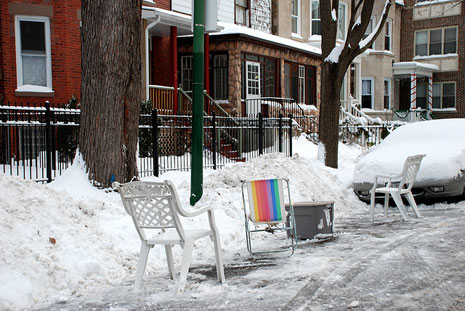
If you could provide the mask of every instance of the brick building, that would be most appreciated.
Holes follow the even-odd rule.
[[[400,98],[401,108],[408,109],[413,105],[412,100],[416,100],[415,107],[427,108],[428,104],[432,105],[433,115],[438,118],[465,117],[465,2],[461,0],[437,1],[405,0],[405,6],[402,11],[401,37],[401,62],[417,66],[434,66],[438,68],[432,71],[431,80],[417,75],[416,88],[416,99],[411,93],[412,86],[411,79],[402,80],[400,86]],[[415,73],[412,69],[409,73],[411,77]]]
[[[80,0],[55,1],[41,0],[7,0],[0,3],[0,101],[11,102],[17,102],[42,103],[47,100],[54,104],[66,103],[73,95],[79,98],[80,90]]]

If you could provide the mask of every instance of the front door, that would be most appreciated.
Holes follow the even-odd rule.
[[[247,98],[246,113],[249,114],[256,114],[261,111],[260,102],[258,99],[261,97],[260,76],[260,65],[259,63],[247,61],[246,64],[246,100]]]

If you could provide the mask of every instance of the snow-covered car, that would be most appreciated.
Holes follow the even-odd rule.
[[[429,198],[452,197],[464,194],[465,178],[465,119],[442,119],[412,123],[399,127],[390,134],[377,146],[370,149],[359,157],[354,170],[353,179],[353,189],[360,199],[367,202],[371,199],[369,191],[372,187],[375,175],[382,174],[395,174],[401,172],[405,160],[408,156],[418,154],[425,154],[412,191],[415,197]]]

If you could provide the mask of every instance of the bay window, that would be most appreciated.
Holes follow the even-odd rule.
[[[452,27],[450,28],[444,28],[438,29],[417,31],[415,34],[415,56],[441,55],[455,53],[457,52],[457,27]]]

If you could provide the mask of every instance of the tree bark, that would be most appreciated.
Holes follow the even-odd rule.
[[[344,76],[349,66],[355,58],[366,50],[375,40],[384,28],[384,24],[388,15],[392,0],[385,3],[385,9],[378,26],[377,31],[369,43],[360,47],[360,43],[370,21],[374,5],[374,0],[352,0],[352,4],[346,38],[337,60],[327,58],[336,47],[336,41],[337,21],[332,19],[332,11],[338,12],[339,0],[326,0],[320,2],[320,12],[321,20],[326,22],[322,25],[322,53],[323,61],[321,75],[321,94],[320,117],[319,133],[321,142],[325,149],[325,165],[334,168],[338,167],[339,118],[340,108],[340,91]],[[356,22],[358,17],[360,17],[360,22]]]
[[[82,16],[81,49],[82,68],[81,87],[81,117],[79,139],[79,147],[86,165],[88,177],[103,186],[108,186],[112,180],[126,182],[138,175],[136,158],[139,120],[139,110],[141,91],[141,53],[140,49],[141,35],[141,0],[83,0],[81,12]]]

